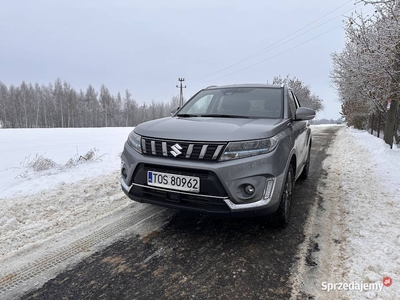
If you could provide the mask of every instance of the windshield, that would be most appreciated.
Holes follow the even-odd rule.
[[[206,90],[200,92],[187,102],[177,115],[183,117],[194,117],[198,116],[207,117],[232,117],[255,118],[282,118],[283,89],[279,88],[261,88],[242,87],[238,88],[226,88]]]

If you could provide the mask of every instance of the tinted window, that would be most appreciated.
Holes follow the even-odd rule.
[[[253,118],[282,118],[282,112],[283,94],[281,88],[254,88],[247,87],[243,88],[227,88],[207,90],[201,92],[189,101],[178,114],[186,114],[206,116],[211,114],[224,115],[243,116]]]
[[[213,97],[213,95],[205,95],[197,101],[188,109],[187,113],[192,114],[196,114],[200,113],[202,114],[206,113],[210,105],[210,103]]]

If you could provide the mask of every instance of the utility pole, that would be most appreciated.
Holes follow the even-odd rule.
[[[186,88],[186,86],[183,86],[182,82],[183,83],[185,79],[183,78],[178,78],[178,81],[180,81],[180,85],[178,85],[180,86],[176,85],[177,88],[180,88],[180,105],[178,106],[182,107],[183,105],[183,88]]]

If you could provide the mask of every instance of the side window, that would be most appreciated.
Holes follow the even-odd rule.
[[[206,95],[198,100],[187,112],[189,114],[201,114],[206,113],[211,101],[213,97],[213,95]]]
[[[288,99],[290,112],[292,117],[294,118],[295,117],[295,113],[297,108],[296,99],[295,101],[294,94],[293,95],[292,91],[289,90],[288,95]]]

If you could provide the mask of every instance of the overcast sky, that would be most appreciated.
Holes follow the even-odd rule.
[[[273,1],[257,0],[202,0],[198,1],[166,0],[129,1],[79,0],[60,1],[50,0],[23,1],[19,0],[0,0],[0,80],[7,85],[13,84],[18,85],[24,80],[29,83],[47,84],[59,78],[68,82],[77,90],[86,88],[91,83],[98,91],[102,83],[106,85],[112,94],[129,89],[134,99],[140,103],[155,101],[168,101],[180,92],[176,87],[179,77],[185,77],[184,97],[188,98],[201,88],[211,85],[238,83],[271,83],[274,76],[295,76],[310,86],[312,91],[324,100],[325,110],[317,118],[339,118],[340,105],[329,78],[332,65],[330,53],[341,51],[344,46],[343,21],[355,7],[354,1],[288,0]]]

